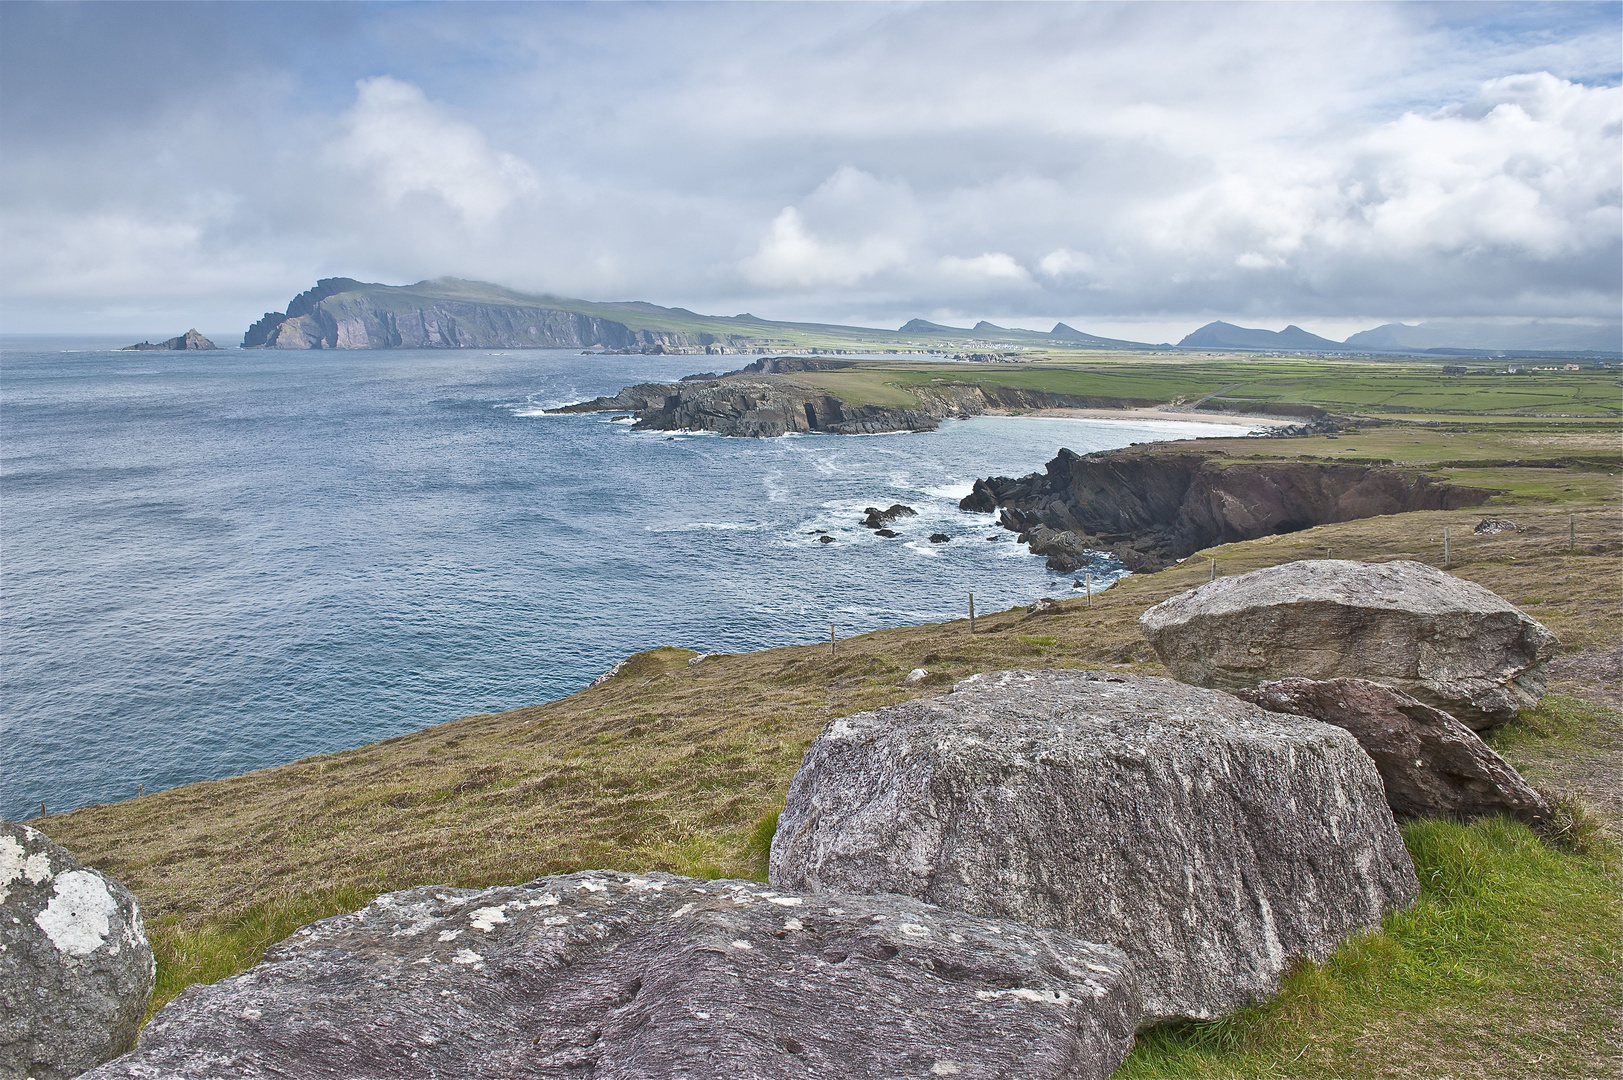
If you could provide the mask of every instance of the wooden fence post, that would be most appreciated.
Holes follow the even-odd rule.
[[[968,593],[968,604],[969,632],[972,636],[975,632],[974,627],[975,617],[973,593]]]

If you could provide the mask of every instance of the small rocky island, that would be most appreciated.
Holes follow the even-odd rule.
[[[218,346],[194,328],[179,336],[159,342],[144,341],[123,348],[118,351],[173,351],[218,350]]]

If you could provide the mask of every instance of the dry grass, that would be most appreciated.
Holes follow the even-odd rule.
[[[1057,613],[1031,617],[1022,609],[979,616],[974,637],[964,621],[899,628],[842,641],[832,658],[826,644],[711,657],[694,666],[688,650],[662,649],[639,655],[608,684],[546,705],[463,719],[350,751],[48,818],[38,824],[55,839],[128,884],[142,901],[161,958],[159,1004],[191,982],[216,979],[254,963],[265,946],[311,919],[357,907],[376,892],[429,883],[480,886],[593,867],[668,871],[703,876],[763,876],[765,843],[791,777],[812,737],[833,717],[942,691],[969,673],[1011,667],[1107,667],[1150,674],[1160,670],[1136,626],[1145,607],[1207,580],[1210,556],[1224,575],[1329,552],[1339,559],[1441,561],[1443,526],[1451,527],[1454,572],[1494,589],[1542,620],[1573,650],[1604,648],[1623,637],[1617,505],[1599,502],[1411,514],[1335,525],[1213,549],[1159,574],[1131,577],[1093,600],[1068,599]],[[1465,1061],[1486,1017],[1461,997],[1458,1013],[1415,1006],[1381,1018],[1376,1035],[1327,1038],[1304,1076],[1362,1061],[1390,1063],[1366,1071],[1425,1072],[1424,1064]],[[1569,979],[1510,991],[1522,1021],[1558,1040],[1575,1004],[1557,999],[1583,984],[1616,997],[1616,959],[1583,954]],[[1539,925],[1553,955],[1562,954],[1564,919],[1595,919],[1593,889],[1582,912],[1557,908]],[[1511,516],[1525,531],[1477,538],[1470,528],[1484,516]],[[1603,877],[1615,900],[1617,870],[1608,857],[1581,863],[1581,873]],[[1575,744],[1561,751],[1574,776],[1593,763],[1596,749]],[[1568,513],[1577,515],[1580,544],[1567,551]],[[917,666],[931,671],[921,684],[900,681]],[[1585,1011],[1581,1037],[1592,1041],[1594,1025]],[[1598,1059],[1568,1048],[1567,1063]],[[1435,1056],[1439,1040],[1458,1051]],[[1535,732],[1525,753],[1542,752]]]

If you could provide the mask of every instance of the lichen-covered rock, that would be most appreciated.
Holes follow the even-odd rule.
[[[477,892],[433,887],[383,895],[362,911],[308,926],[268,952],[263,962],[243,975],[186,991],[148,1024],[138,1050],[91,1073],[92,1078],[206,1078],[591,1077],[595,1080],[657,1080],[669,1077],[890,1077],[1106,1078],[1127,1054],[1138,1013],[1123,954],[1056,931],[965,917],[906,897],[802,896],[746,882],[588,872]]]
[[[1272,714],[1224,694],[1163,680],[1098,673],[1013,671],[966,679],[950,695],[837,719],[815,740],[793,781],[772,845],[769,877],[776,888],[909,893],[944,907],[1060,928],[1123,948],[1135,966],[1146,1020],[1213,1017],[1273,991],[1292,957],[1324,958],[1346,935],[1377,925],[1386,909],[1410,902],[1418,890],[1415,875],[1372,763],[1348,732],[1309,719]]]
[[[1151,607],[1141,618],[1141,627],[1164,664],[1183,682],[1230,691],[1284,678],[1365,678],[1388,685],[1450,713],[1476,731],[1506,721],[1543,695],[1546,663],[1558,644],[1553,634],[1487,588],[1413,561],[1365,564],[1340,559],[1291,562],[1212,582]]]
[[[78,863],[68,851],[28,826],[0,820],[0,1077],[64,1080],[128,1050],[133,1045],[153,988],[156,967],[135,899],[120,883]]]
[[[1367,680],[1342,678],[1323,681],[1290,678],[1240,690],[1237,696],[1270,711],[1307,716],[1351,731],[1374,761],[1382,777],[1388,803],[1396,814],[1406,818],[1483,816],[1504,813],[1536,825],[1548,820],[1551,811],[1545,799],[1471,730],[1450,715],[1387,686]]]

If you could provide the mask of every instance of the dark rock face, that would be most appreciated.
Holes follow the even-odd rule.
[[[1271,711],[1311,717],[1349,730],[1375,762],[1384,784],[1388,804],[1399,817],[1409,818],[1486,816],[1504,812],[1536,826],[1549,818],[1548,803],[1506,762],[1456,718],[1382,684],[1360,679],[1339,678],[1330,680],[1285,679],[1238,691],[1238,697]]]
[[[1303,718],[1269,713],[1229,696],[1160,679],[1089,673],[1013,671],[965,679],[950,695],[837,719],[815,740],[791,786],[771,849],[770,878],[775,888],[908,893],[952,909],[1060,928],[1123,948],[1137,971],[1146,1020],[1217,1016],[1273,992],[1292,957],[1324,958],[1347,935],[1377,925],[1386,909],[1411,902],[1418,884],[1372,762],[1347,731]]]
[[[479,892],[429,887],[381,896],[360,912],[311,925],[270,950],[258,967],[212,986],[193,986],[158,1014],[142,1034],[139,1050],[88,1075],[99,1080],[114,1078],[382,1077],[591,1077],[597,1080],[654,1080],[678,1077],[890,1077],[1106,1078],[1127,1053],[1139,1013],[1123,954],[1059,932],[963,916],[905,897],[802,896],[744,882],[588,872]]]
[[[875,535],[884,538],[897,538],[899,534],[892,530],[887,528],[880,528],[875,531]]]
[[[1422,509],[1451,509],[1480,505],[1494,494],[1489,490],[1437,483],[1424,476],[1387,468],[1304,462],[1230,462],[1217,453],[1145,451],[1131,448],[1081,456],[1063,448],[1042,473],[1016,479],[993,477],[977,481],[971,494],[960,502],[961,509],[991,513],[1003,506],[1002,524],[1012,531],[1045,538],[1043,551],[1061,562],[1053,568],[1070,573],[1070,548],[1038,529],[1076,536],[1076,549],[1108,551],[1133,570],[1158,570],[1204,547],[1295,531],[1322,524]]]
[[[145,341],[126,347],[119,351],[177,351],[218,350],[218,346],[200,333],[195,328],[178,337],[155,343]]]
[[[851,406],[815,387],[776,375],[734,375],[711,381],[680,384],[639,384],[614,395],[560,408],[559,413],[630,411],[637,413],[635,430],[704,430],[732,436],[775,437],[789,433],[872,434],[899,431],[928,431],[939,427],[939,420],[924,411],[877,406]]]
[[[1289,563],[1215,581],[1162,602],[1144,613],[1139,625],[1165,665],[1183,682],[1232,691],[1281,678],[1364,678],[1392,686],[1481,730],[1512,718],[1520,708],[1534,706],[1545,688],[1545,665],[1558,647],[1554,634],[1484,587],[1410,560],[1370,565],[1338,559]]]
[[[156,968],[135,898],[120,883],[78,863],[69,852],[26,825],[0,821],[0,1076],[44,1080],[66,1080],[133,1047],[153,988]]]
[[[867,507],[864,512],[865,516],[861,523],[864,527],[877,530],[901,518],[917,516],[917,511],[913,508],[899,503],[891,505],[888,509],[882,509],[875,507]]]
[[[940,533],[933,533],[929,538],[930,542],[935,544],[946,543],[950,542],[951,537],[946,534]]]

